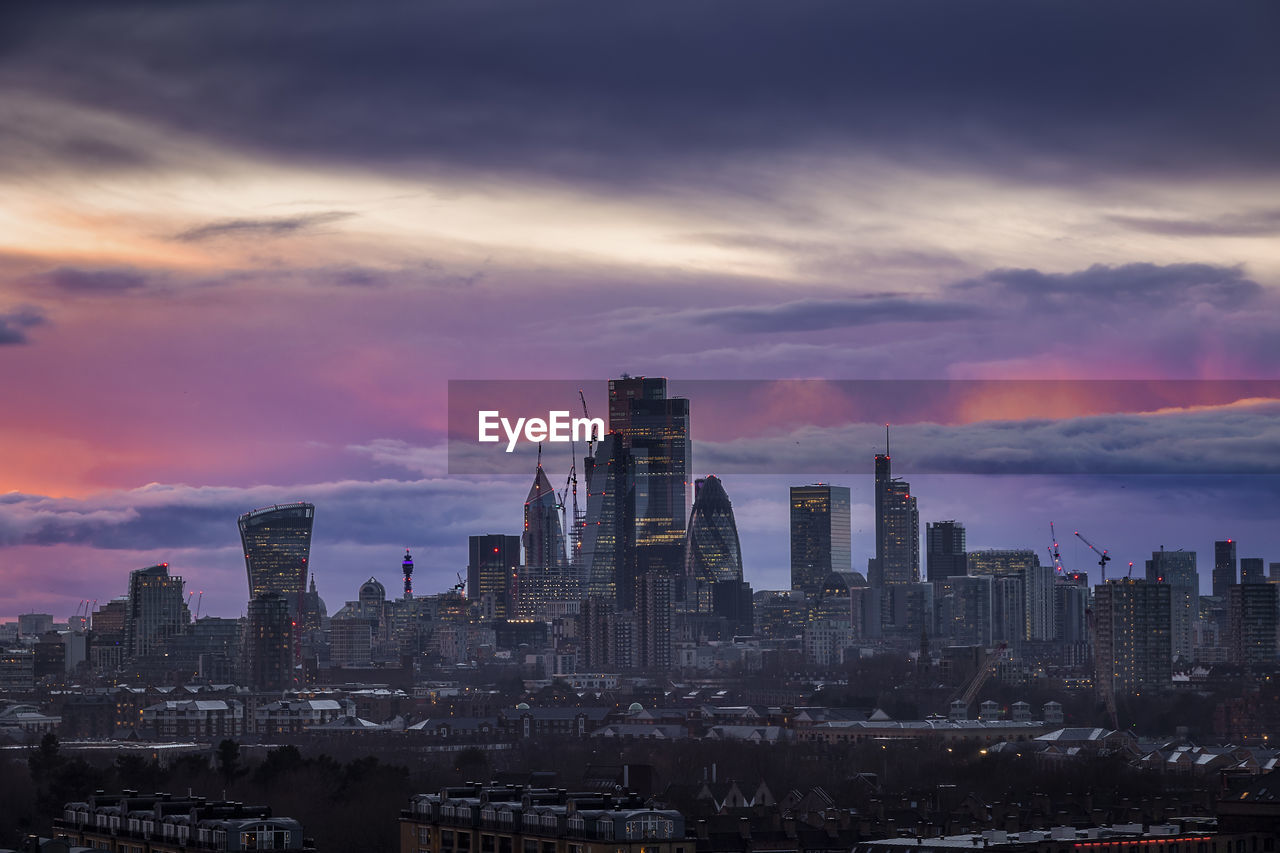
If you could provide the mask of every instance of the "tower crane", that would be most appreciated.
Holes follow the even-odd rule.
[[[1056,537],[1055,523],[1051,521],[1050,524],[1052,545],[1049,549],[1051,559],[1055,569],[1056,574],[1064,574],[1065,570],[1061,561],[1059,549],[1059,544]]]
[[[1106,581],[1106,563],[1112,560],[1106,549],[1100,550],[1094,545],[1078,531],[1073,534],[1080,539],[1095,553],[1099,556],[1098,564],[1101,570],[1101,579],[1104,584]]]
[[[587,456],[594,456],[594,444],[593,431],[588,428],[587,433]],[[585,419],[590,420],[587,404],[583,390],[579,387],[578,391]]]

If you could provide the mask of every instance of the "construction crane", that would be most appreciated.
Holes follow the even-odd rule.
[[[1093,552],[1099,556],[1098,564],[1101,570],[1101,582],[1106,583],[1106,563],[1112,560],[1106,549],[1100,550],[1094,545],[1078,531],[1075,531],[1074,535],[1083,541]]]
[[[1111,670],[1114,662],[1102,660],[1102,656],[1098,652],[1096,618],[1092,607],[1086,609],[1086,614],[1095,671],[1095,683],[1102,696],[1104,704],[1112,724],[1113,730],[1118,731],[1119,727],[1114,692],[1114,685]],[[1104,665],[1106,669],[1104,674]]]
[[[1065,573],[1065,569],[1061,561],[1059,549],[1054,522],[1050,521],[1051,539],[1052,544],[1048,549],[1051,561],[1055,569],[1055,573],[1060,575]]]
[[[587,434],[587,456],[594,456],[594,433],[588,425]],[[590,418],[588,408],[583,389],[579,388],[578,391],[585,419],[589,422]]]
[[[463,578],[460,572],[455,574],[458,582],[452,587],[452,591],[461,593],[466,589],[466,582]]]
[[[200,590],[198,594],[197,602],[196,617],[197,621],[200,617],[202,602],[204,591]]]
[[[568,533],[569,546],[570,552],[569,557],[570,565],[576,567],[580,553],[582,532],[582,522],[578,502],[578,483],[576,469],[576,445],[571,436],[570,440],[571,450],[571,463],[566,480],[565,488],[559,497],[559,505],[562,517],[562,526]],[[572,509],[572,528],[568,524],[566,502],[565,497],[566,493],[571,497]]]
[[[999,661],[1003,656],[1007,648],[1007,643],[1001,642],[987,654],[979,668],[962,693],[952,695],[946,710],[950,711],[950,706],[957,698],[964,703],[966,710],[988,679],[994,672]]]

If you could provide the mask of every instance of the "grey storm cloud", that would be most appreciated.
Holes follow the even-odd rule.
[[[1280,234],[1280,210],[1271,209],[1200,219],[1144,217],[1116,215],[1109,217],[1110,221],[1136,231],[1167,236],[1254,237]]]
[[[988,421],[959,425],[928,423],[904,424],[893,429],[893,454],[905,473],[997,475],[1205,475],[1280,474],[1280,400],[1265,400],[1226,406],[1172,410],[1153,413],[1112,414],[1054,420]],[[884,446],[882,424],[852,424],[835,427],[803,427],[781,435],[719,442],[701,440],[694,445],[698,467],[730,473],[864,473],[870,456]],[[1027,383],[1028,394],[1036,393],[1036,383]]]
[[[872,296],[835,300],[810,299],[770,305],[730,307],[679,312],[673,317],[734,332],[779,332],[812,331],[895,322],[928,322],[964,319],[978,313],[976,306],[960,302],[940,300],[920,300],[905,296],[889,295]]]
[[[24,344],[29,342],[28,331],[47,322],[43,312],[31,307],[24,307],[5,313],[0,313],[0,345]]]
[[[0,497],[0,546],[73,544],[106,549],[133,550],[238,547],[237,516],[256,507],[301,500],[316,503],[315,542],[373,545],[411,542],[424,547],[450,547],[493,519],[492,501],[495,491],[510,490],[510,504],[517,505],[527,484],[491,478],[454,481],[435,479],[411,481],[390,480],[348,481],[279,487],[199,487],[160,485],[108,492],[84,500],[12,493]]]
[[[176,235],[175,239],[185,242],[194,242],[222,237],[282,237],[314,229],[352,217],[354,213],[342,211],[328,211],[296,216],[222,220],[191,228]]]
[[[1162,265],[1147,263],[1134,263],[1118,266],[1094,265],[1084,270],[1065,273],[1048,273],[1033,269],[999,269],[953,286],[956,292],[1012,295],[1035,301],[1052,302],[1067,305],[1073,300],[1088,298],[1091,302],[1116,303],[1139,301],[1156,307],[1191,302],[1207,302],[1221,308],[1239,307],[1262,296],[1264,291],[1258,283],[1247,278],[1241,268],[1194,263]]]
[[[608,183],[640,183],[668,170],[686,176],[701,166],[790,150],[865,151],[1074,182],[1097,173],[1252,173],[1280,166],[1274,140],[1280,128],[1280,52],[1273,50],[1280,9],[1265,0],[1213,6],[1185,1],[1086,5],[1060,0],[1032,4],[1003,0],[848,3],[833,0],[612,4],[567,0],[516,6],[491,0],[452,4],[380,3],[376,12],[331,0],[312,3],[67,4],[29,7],[6,14],[4,86],[19,96],[94,108],[246,150],[307,160],[547,173]],[[129,140],[80,131],[64,127],[62,145],[101,167],[147,156]]]
[[[137,270],[125,268],[86,269],[70,267],[60,267],[38,277],[40,283],[69,293],[94,293],[103,294],[120,293],[144,289],[149,284],[149,276]]]

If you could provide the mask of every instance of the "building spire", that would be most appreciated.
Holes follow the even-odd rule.
[[[885,426],[886,444],[886,457],[890,456],[889,443],[889,432],[890,424],[886,422]]]

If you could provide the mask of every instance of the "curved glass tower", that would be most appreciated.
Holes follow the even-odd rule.
[[[288,602],[291,612],[296,614],[300,611],[307,581],[309,552],[314,514],[314,504],[299,502],[257,509],[240,516],[238,522],[245,558],[251,600],[265,593],[277,593]]]
[[[728,581],[741,582],[743,576],[740,544],[731,504],[720,480],[713,475],[696,481],[694,502],[689,520],[685,551],[686,596],[692,605],[696,597],[698,612],[712,612],[712,590],[715,584]]]

